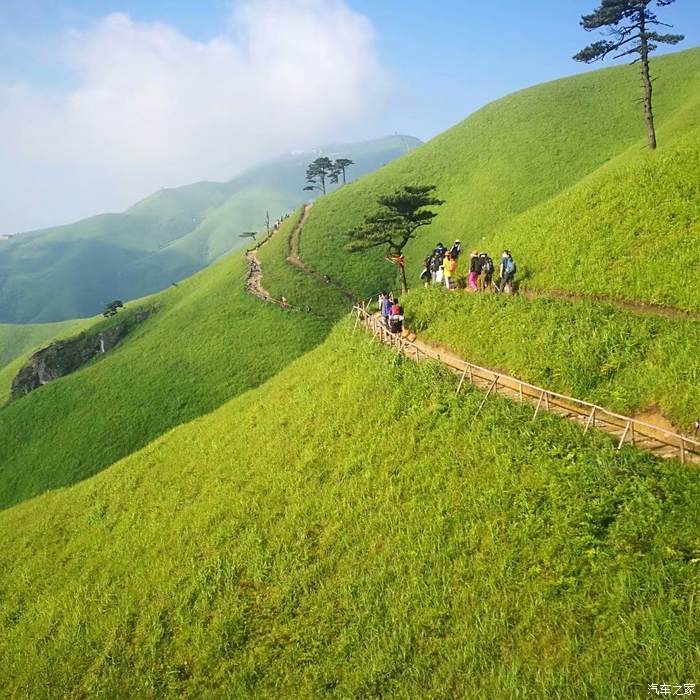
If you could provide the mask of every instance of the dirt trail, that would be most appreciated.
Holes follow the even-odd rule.
[[[469,383],[486,393],[484,403],[495,389],[496,394],[514,401],[528,403],[536,408],[535,417],[540,410],[544,410],[579,424],[587,430],[591,427],[590,409],[582,410],[557,394],[543,390],[543,394],[523,392],[518,386],[520,380],[484,367],[485,372],[500,375],[499,383],[493,384],[491,376],[480,376],[469,371]],[[679,447],[664,441],[664,437],[658,440],[659,434],[652,430],[656,437],[639,433],[641,427],[638,423],[630,435],[625,425],[626,420],[639,421],[675,434],[680,438],[678,429],[655,412],[651,411],[633,418],[620,417],[622,422],[606,422],[605,416],[599,416],[593,424],[596,429],[606,432],[620,445],[631,439],[635,446],[662,458],[679,458]],[[467,362],[451,351],[441,347],[436,347],[422,340],[413,333],[406,331],[399,337],[385,330],[376,316],[365,318],[363,325],[373,333],[373,337],[388,345],[395,347],[408,358],[417,361],[432,359],[445,363],[452,371],[461,376],[460,389],[467,376]],[[700,448],[688,436],[684,436],[686,443],[685,462],[692,464],[700,464]],[[606,409],[600,408],[602,414]]]
[[[469,372],[469,380],[472,385],[486,392],[484,404],[496,386],[496,393],[512,400],[536,405],[535,418],[540,408],[580,424],[587,430],[591,427],[591,418],[578,407],[573,407],[566,399],[543,389],[540,397],[524,394],[518,379],[484,368],[485,373],[499,374],[503,381],[499,386],[489,378],[480,377]],[[368,316],[363,319],[363,325],[373,332],[373,337],[388,345],[397,346],[400,352],[417,361],[428,358],[442,362],[461,375],[460,389],[467,375],[467,369],[462,370],[468,363],[450,350],[433,346],[407,331],[400,337],[389,333],[377,321],[376,317]],[[333,283],[330,279],[307,266],[299,257],[300,236],[309,216],[311,204],[305,206],[301,219],[293,229],[288,241],[289,249],[287,261],[301,271],[312,276],[342,292],[349,300],[354,301],[352,293]],[[263,285],[263,273],[256,249],[245,252],[249,270],[246,281],[247,292],[265,302],[275,304],[287,309],[294,310],[286,301],[273,298]],[[658,439],[659,431],[651,432],[657,437],[636,433],[633,427],[631,438],[636,446],[663,458],[678,458],[679,447],[663,441],[669,437]],[[628,310],[674,318],[696,318],[700,315],[666,307],[657,307],[616,300],[604,301]],[[656,411],[651,410],[639,416],[622,420],[637,421],[675,433],[680,440],[680,432]],[[622,445],[628,437],[629,426],[616,424],[594,419],[593,424],[596,429],[606,432]],[[531,290],[522,292],[526,298],[550,297],[572,299],[593,299],[559,292],[543,293]],[[684,458],[686,462],[700,464],[700,452],[697,448],[697,443],[684,437],[688,442]],[[314,314],[308,308],[305,313]]]
[[[573,301],[585,301],[610,305],[624,311],[645,315],[657,316],[677,320],[687,320],[700,319],[700,313],[684,310],[673,306],[659,305],[638,301],[620,299],[615,297],[597,294],[581,294],[553,289],[525,289],[518,290],[519,295],[531,300],[545,298]]]
[[[300,220],[293,229],[289,237],[288,244],[288,254],[287,261],[301,271],[316,278],[319,281],[333,288],[347,298],[353,304],[357,302],[357,298],[353,293],[332,280],[328,275],[324,275],[315,270],[302,261],[300,257],[300,243],[302,231],[308,220],[312,206],[312,204],[305,205],[303,214]]]
[[[271,295],[264,289],[262,281],[262,270],[261,265],[257,256],[257,249],[246,252],[246,260],[248,264],[248,274],[246,280],[246,291],[256,297],[269,303],[272,299]]]

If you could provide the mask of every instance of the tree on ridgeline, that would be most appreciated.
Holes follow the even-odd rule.
[[[659,44],[667,44],[676,45],[686,37],[676,34],[661,34],[653,29],[660,26],[670,28],[671,26],[660,21],[650,6],[663,7],[673,4],[676,0],[602,0],[600,6],[589,15],[584,15],[581,20],[581,25],[586,31],[605,30],[610,38],[592,43],[573,57],[575,61],[590,63],[604,59],[612,53],[614,59],[630,56],[637,56],[632,63],[639,63],[640,67],[644,94],[640,101],[644,107],[649,147],[654,150],[657,146],[653,107],[653,84],[649,62],[650,54],[657,49]]]
[[[326,183],[332,176],[335,171],[335,167],[333,161],[326,157],[320,157],[313,161],[308,167],[306,173],[306,180],[307,184],[304,188],[305,191],[313,191],[317,190],[326,195]]]
[[[342,174],[343,185],[346,185],[346,175],[347,169],[355,165],[354,161],[346,158],[340,158],[333,162],[334,169],[331,175],[331,182],[334,184],[338,184],[340,175]]]
[[[432,223],[437,214],[427,207],[441,206],[445,202],[433,196],[437,186],[431,185],[402,186],[391,194],[378,197],[378,203],[381,208],[377,212],[366,217],[364,223],[346,234],[349,239],[348,250],[353,253],[381,247],[385,247],[392,262],[398,263],[402,295],[408,291],[403,255],[404,247],[415,237],[418,230]]]
[[[119,309],[123,308],[125,306],[121,300],[115,300],[107,304],[106,304],[102,315],[106,318],[114,316],[118,313]]]

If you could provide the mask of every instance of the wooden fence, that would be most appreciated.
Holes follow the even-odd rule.
[[[681,462],[696,461],[700,458],[700,442],[691,438],[639,420],[612,412],[600,406],[536,386],[509,375],[500,373],[463,360],[442,357],[437,351],[429,353],[413,342],[388,330],[381,319],[369,312],[367,304],[354,306],[356,317],[355,327],[361,323],[373,332],[373,336],[413,360],[437,359],[448,367],[460,377],[457,392],[461,391],[466,382],[486,389],[486,395],[478,409],[480,413],[491,394],[500,392],[515,400],[526,401],[535,404],[534,421],[542,410],[583,422],[585,434],[592,428],[599,428],[619,438],[618,450],[627,442],[661,454],[665,457],[678,456]]]

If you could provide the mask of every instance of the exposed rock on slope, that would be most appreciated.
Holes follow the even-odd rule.
[[[34,354],[29,361],[18,373],[12,382],[10,400],[17,399],[54,380],[76,371],[95,357],[111,350],[137,325],[148,317],[152,310],[143,310],[98,333],[84,333],[69,339],[55,342]]]

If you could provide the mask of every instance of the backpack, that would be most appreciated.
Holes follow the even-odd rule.
[[[494,266],[493,261],[489,256],[481,258],[481,266],[482,272],[488,275],[492,275],[494,271]]]
[[[507,258],[504,264],[504,270],[506,274],[510,275],[514,275],[517,271],[517,266],[512,258]]]

